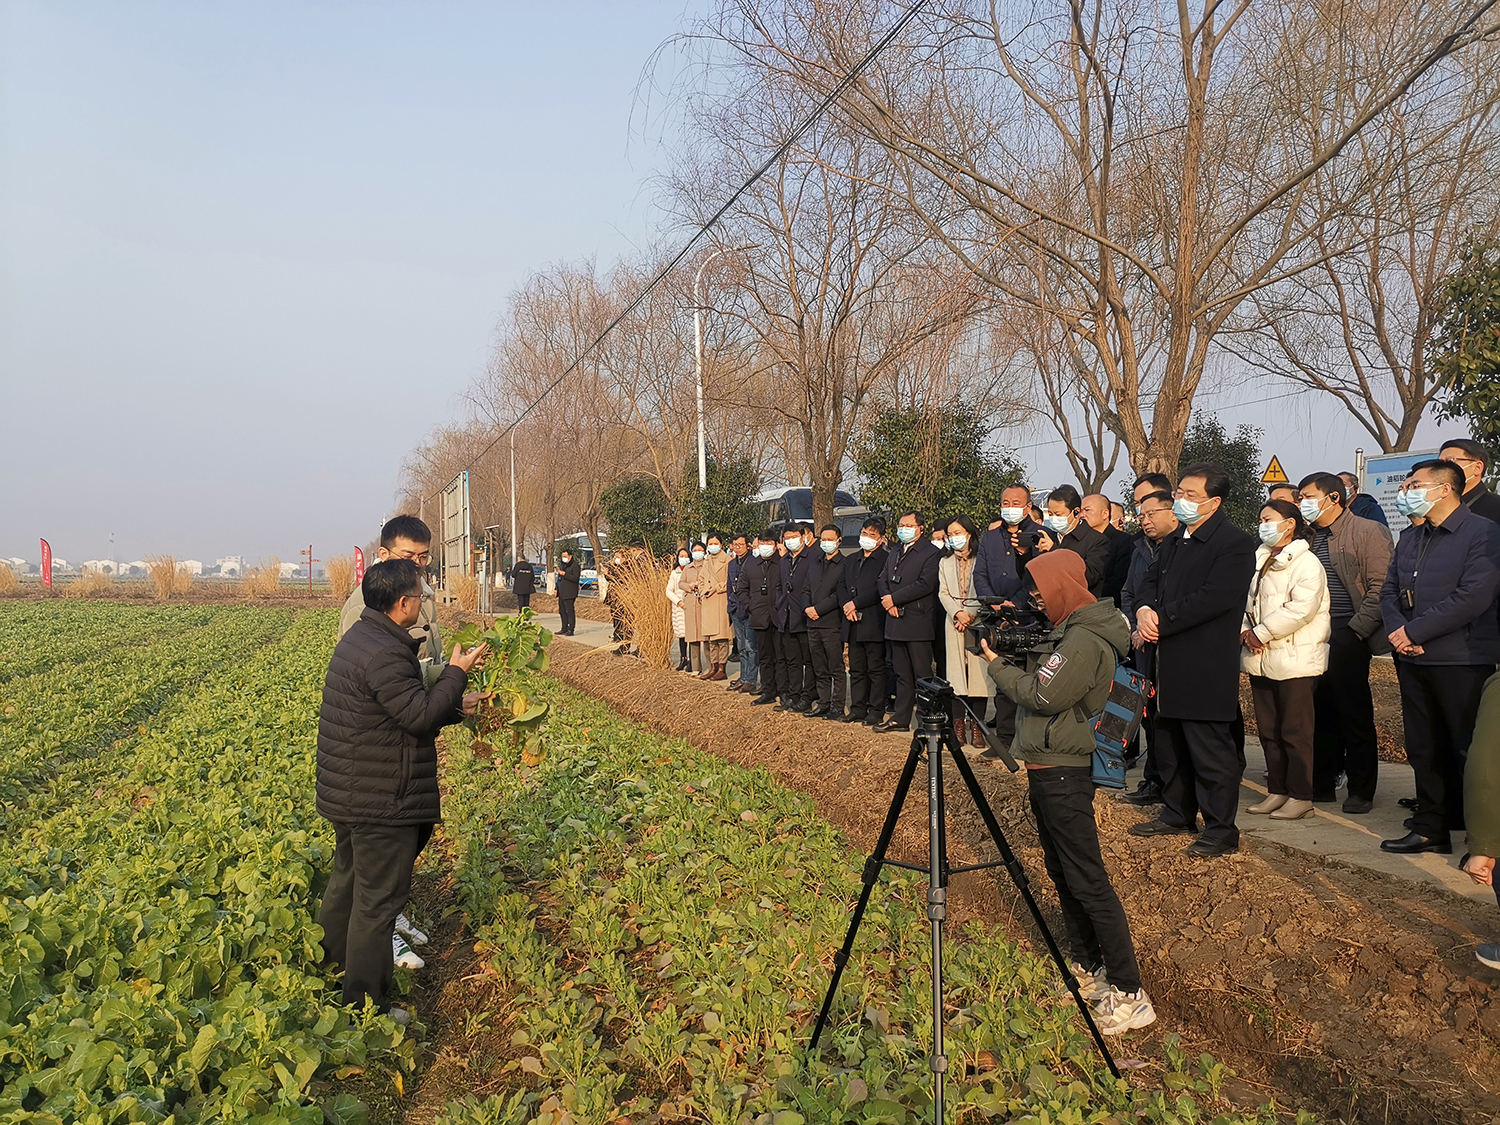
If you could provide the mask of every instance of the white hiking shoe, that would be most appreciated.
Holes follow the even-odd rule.
[[[429,944],[428,936],[416,927],[405,914],[400,913],[395,922],[396,931],[406,936],[411,945],[417,946]]]
[[[1069,968],[1078,984],[1081,997],[1087,1003],[1094,1004],[1109,988],[1103,967],[1092,971],[1075,961],[1069,963]],[[1058,990],[1062,995],[1071,996],[1071,991],[1065,982],[1059,982]]]
[[[1156,1021],[1156,1014],[1149,998],[1144,989],[1129,994],[1109,986],[1093,1008],[1095,1021],[1103,1035],[1117,1035],[1148,1026]]]
[[[418,954],[414,952],[401,933],[393,931],[392,944],[394,964],[397,966],[415,970],[425,967],[425,962]]]

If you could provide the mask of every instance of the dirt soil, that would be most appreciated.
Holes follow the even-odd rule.
[[[1472,949],[1500,929],[1495,909],[1436,888],[1342,865],[1247,837],[1239,854],[1212,861],[1181,857],[1184,838],[1132,838],[1125,830],[1143,814],[1102,794],[1096,804],[1104,852],[1129,915],[1145,980],[1162,1018],[1148,1034],[1131,1037],[1124,1054],[1159,1055],[1159,1036],[1176,1031],[1190,1050],[1210,1052],[1238,1070],[1228,1095],[1244,1109],[1275,1097],[1280,1105],[1313,1110],[1324,1120],[1418,1125],[1487,1122],[1500,1118],[1496,1044],[1500,1042],[1500,976],[1477,964]],[[715,685],[561,639],[553,644],[552,674],[607,701],[627,717],[744,766],[766,766],[783,784],[813,796],[821,812],[865,851],[872,847],[909,747],[906,737],[773,712]],[[980,762],[980,782],[1012,846],[1021,854],[1055,933],[1064,933],[1025,801],[1023,778]],[[955,921],[979,919],[1021,936],[1033,923],[1005,875],[978,871],[954,877],[949,898]],[[951,862],[954,866],[998,858],[956,770],[948,769]],[[926,862],[925,768],[920,768],[897,831],[892,857]]]

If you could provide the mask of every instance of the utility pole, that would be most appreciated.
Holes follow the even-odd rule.
[[[517,505],[515,459],[515,426],[513,425],[510,432],[510,479],[511,535],[513,554],[513,564],[519,560],[519,545],[517,541]]]
[[[308,591],[310,598],[313,593],[313,564],[318,560],[313,557],[313,547],[310,543],[307,548],[299,552],[300,556],[306,559],[307,565]]]
[[[700,491],[706,490],[705,417],[703,383],[703,336],[702,315],[703,307],[700,292],[702,274],[708,263],[715,257],[725,253],[742,251],[754,248],[754,243],[730,248],[720,248],[707,255],[696,272],[694,282],[694,310],[696,385],[698,474]]]

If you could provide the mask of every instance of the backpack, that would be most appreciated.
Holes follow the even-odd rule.
[[[1154,686],[1145,675],[1123,664],[1117,664],[1103,708],[1098,715],[1092,717],[1095,741],[1091,762],[1091,779],[1096,786],[1123,790],[1126,785],[1125,751],[1138,733],[1143,720],[1147,702],[1154,694]],[[1091,717],[1081,701],[1074,709],[1080,721],[1088,721]]]

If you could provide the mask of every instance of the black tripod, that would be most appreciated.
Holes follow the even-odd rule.
[[[1112,1075],[1121,1076],[1080,990],[1078,983],[1031,893],[1027,872],[1010,847],[953,731],[950,708],[955,697],[951,686],[941,679],[918,680],[919,718],[918,727],[875,848],[862,872],[862,887],[841,949],[835,954],[833,975],[812,1034],[811,1049],[816,1049],[844,969],[849,958],[871,893],[885,864],[929,874],[927,911],[931,926],[931,969],[933,1016],[933,1051],[928,1061],[933,1076],[934,1124],[942,1125],[944,1118],[944,1074],[948,1066],[943,1044],[942,926],[946,918],[946,888],[951,875],[1003,866],[1025,902]],[[945,750],[952,758],[1001,856],[1000,860],[952,868],[947,859],[942,757]],[[928,765],[929,864],[925,867],[885,858],[919,762],[925,757]],[[1020,768],[990,731],[991,743],[997,747],[1012,773]]]

